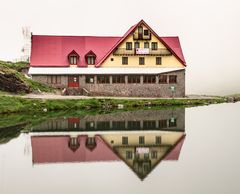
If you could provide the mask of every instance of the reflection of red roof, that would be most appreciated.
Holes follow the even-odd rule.
[[[31,136],[32,151],[33,163],[47,163],[70,162],[80,162],[103,161],[120,161],[119,157],[114,153],[110,147],[106,144],[104,140],[102,140],[100,136],[95,136],[96,146],[92,150],[87,148],[86,145],[87,136],[79,136],[78,141],[81,145],[73,152],[69,146],[69,142],[70,138],[69,136]],[[184,136],[175,146],[170,153],[165,156],[163,160],[178,160],[182,146],[184,141]]]
[[[143,24],[147,26],[151,31],[178,59],[181,63],[185,65],[185,60],[182,51],[180,43],[178,37],[160,37],[142,20],[133,26],[125,33],[123,37],[107,37],[85,36],[55,36],[33,35],[32,37],[31,62],[31,66],[36,67],[66,67],[70,65],[67,59],[68,54],[73,50],[80,56],[80,60],[77,66],[83,67],[87,66],[85,59],[85,55],[90,51],[94,52],[96,55],[96,67],[99,67],[104,61],[120,43],[124,41],[139,25]]]
[[[120,160],[113,152],[105,143],[100,136],[95,136],[96,140],[96,146],[94,150],[90,150],[85,146],[87,138],[87,136],[78,136],[78,140],[80,143],[80,147],[74,152],[68,147],[70,138],[69,136],[31,136],[32,151],[33,163],[47,163],[70,162],[79,162],[102,161],[107,161]]]
[[[181,150],[183,144],[185,139],[185,134],[177,143],[173,149],[165,156],[163,160],[178,160]]]

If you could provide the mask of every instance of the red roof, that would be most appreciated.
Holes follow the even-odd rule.
[[[94,52],[96,56],[96,63],[98,63],[103,57],[113,46],[121,37],[105,37],[83,36],[52,36],[36,35],[32,35],[32,48],[30,62],[31,60],[31,66],[50,67],[65,67],[70,65],[67,58],[68,54],[74,50],[80,57],[79,66],[86,66],[85,55],[90,51]]]
[[[181,150],[182,147],[185,139],[185,134],[176,144],[174,148],[164,157],[164,160],[178,160]]]
[[[170,50],[184,66],[186,64],[181,47],[180,42],[178,37],[160,37],[142,20],[134,25],[125,33],[123,37],[107,37],[85,36],[54,36],[36,35],[32,35],[32,43],[31,56],[30,60],[31,62],[31,66],[40,67],[65,67],[69,66],[69,63],[67,57],[69,53],[74,50],[80,57],[80,61],[78,63],[78,67],[85,67],[87,66],[85,58],[86,54],[91,51],[96,54],[96,67],[99,67],[106,59],[118,45],[126,39],[139,25],[143,24]]]
[[[70,138],[69,136],[31,136],[32,151],[33,163],[47,163],[70,162],[78,162],[101,161],[107,161],[120,160],[106,143],[102,140],[100,136],[95,136],[96,143],[96,147],[92,150],[87,148],[86,145],[87,136],[79,136],[77,141],[81,144],[77,149],[73,151],[69,146],[69,142]]]
[[[95,136],[96,146],[93,150],[86,147],[87,136],[79,136],[77,141],[81,144],[79,147],[73,150],[69,147],[69,143],[70,137],[68,136],[32,136],[31,138],[33,163],[48,163],[71,162],[80,162],[103,161],[120,161],[120,159],[113,151],[105,142],[100,136]],[[162,159],[164,160],[178,160],[179,156],[184,140],[185,136],[179,140],[176,144],[174,148]]]

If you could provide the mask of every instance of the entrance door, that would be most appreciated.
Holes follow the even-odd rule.
[[[72,76],[68,76],[68,87],[72,87],[71,88],[75,87],[79,87],[79,76],[77,75],[70,75]]]

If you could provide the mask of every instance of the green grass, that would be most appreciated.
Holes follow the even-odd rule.
[[[38,99],[29,99],[18,97],[0,96],[0,114],[6,113],[29,112],[34,113],[47,111],[47,112],[51,111],[62,110],[89,110],[93,109],[112,110],[117,108],[119,104],[123,104],[124,108],[131,109],[149,107],[157,107],[180,106],[191,106],[206,105],[216,103],[222,103],[227,101],[227,98],[205,99],[162,99],[142,100],[138,100],[134,99],[134,100],[128,99],[130,100],[122,99],[94,99],[96,98],[88,99],[54,99],[56,100],[50,99],[46,100]]]
[[[48,86],[33,80],[26,77],[25,76],[25,75],[18,71],[22,68],[28,66],[28,63],[24,62],[19,62],[15,63],[9,62],[0,61],[0,71],[6,73],[4,74],[14,75],[26,85],[30,88],[31,91],[39,91],[39,90],[43,92],[53,92],[54,90],[54,89]]]
[[[2,65],[6,66],[11,69],[13,69],[17,71],[21,71],[24,67],[25,68],[29,66],[29,63],[27,62],[22,61],[18,62],[13,63],[15,62],[5,61],[1,61],[0,59],[0,66]]]

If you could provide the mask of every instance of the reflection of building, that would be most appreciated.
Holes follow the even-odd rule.
[[[131,112],[123,112],[91,116],[64,118],[53,119],[44,122],[32,128],[31,137],[33,164],[71,162],[124,161],[142,181],[162,160],[178,160],[185,135],[185,128],[184,124],[185,118],[185,114],[184,109],[177,109],[175,110],[142,110]]]
[[[138,133],[130,134],[126,133],[119,135],[111,134],[103,135],[102,137],[120,158],[137,174],[140,179],[144,179],[160,161],[164,159],[165,157],[169,159],[173,156],[173,159],[177,159],[183,142],[184,136],[184,132],[157,132],[151,133]],[[170,152],[174,150],[174,148],[179,149],[174,157],[174,153]]]
[[[52,119],[46,121],[32,128],[32,131],[36,132],[59,131],[113,131],[151,130],[176,131],[183,131],[185,127],[185,109],[176,109],[174,110],[142,110],[130,112],[121,112],[108,114],[98,115],[90,115],[79,117],[62,118]]]
[[[118,161],[122,160],[135,172],[140,179],[144,179],[161,160],[178,160],[180,152],[185,136],[184,132],[144,132],[140,133],[128,132],[123,134],[119,133],[104,133],[100,135],[91,136],[85,135],[81,135],[69,136],[65,135],[51,136],[40,135],[31,137],[32,150],[33,164],[66,162],[77,162]]]

